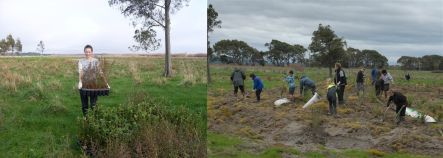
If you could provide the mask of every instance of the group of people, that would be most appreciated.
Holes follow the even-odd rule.
[[[380,71],[374,67],[371,72],[371,83],[375,88],[376,96],[380,96],[383,91],[385,99],[389,96],[387,103],[388,108],[393,101],[396,106],[396,112],[399,117],[397,124],[404,119],[406,107],[408,105],[407,98],[399,92],[390,90],[390,86],[394,81],[393,76],[384,69]],[[329,78],[326,85],[326,95],[329,105],[329,115],[336,115],[337,102],[340,105],[345,103],[344,96],[345,90],[347,83],[347,76],[340,63],[335,63],[335,74],[333,80]],[[245,95],[244,86],[244,81],[246,78],[245,73],[236,67],[234,71],[231,75],[231,80],[234,86],[234,95],[237,95],[238,89],[240,89],[243,96]],[[309,89],[313,95],[317,92],[317,87],[314,81],[304,74],[300,78],[300,97]],[[293,102],[295,99],[296,79],[294,71],[290,70],[284,80],[288,85],[288,90],[290,98]],[[250,77],[253,81],[253,89],[255,92],[257,102],[260,102],[260,96],[264,86],[263,81],[259,77],[254,74],[250,74]],[[357,95],[360,95],[360,91],[365,92],[365,73],[364,75],[365,68],[361,68],[358,72],[356,78],[356,83]]]

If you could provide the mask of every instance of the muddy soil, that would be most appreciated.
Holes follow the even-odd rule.
[[[249,142],[239,147],[255,152],[274,145],[283,145],[295,147],[303,152],[324,150],[324,148],[337,150],[352,149],[375,149],[387,152],[405,152],[428,155],[438,155],[443,153],[443,123],[426,124],[407,116],[405,122],[399,125],[395,124],[395,112],[388,110],[386,117],[382,119],[385,106],[380,104],[385,102],[383,97],[378,101],[368,96],[363,99],[357,98],[350,88],[346,97],[346,104],[337,106],[338,115],[334,116],[327,115],[328,105],[324,97],[318,102],[305,109],[301,108],[305,102],[301,97],[290,103],[279,107],[274,107],[273,102],[281,97],[280,93],[281,89],[269,89],[262,92],[262,102],[255,103],[255,96],[247,97],[236,97],[229,92],[222,92],[210,91],[208,98],[208,129],[212,132],[240,136]],[[439,92],[422,92],[434,95]]]

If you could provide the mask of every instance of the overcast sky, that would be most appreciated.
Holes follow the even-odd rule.
[[[209,35],[212,44],[222,39],[236,39],[245,41],[250,45],[260,50],[265,50],[264,44],[274,39],[294,44],[300,44],[307,48],[311,41],[312,33],[317,29],[319,24],[329,25],[339,37],[344,37],[347,42],[348,46],[360,49],[373,49],[378,51],[388,58],[390,64],[395,64],[397,59],[402,55],[415,56],[421,56],[429,54],[436,54],[443,55],[443,0],[394,0],[388,1],[384,0],[292,0],[208,0],[219,14],[219,18],[222,22],[222,28],[217,29]]]
[[[24,52],[36,51],[37,44],[40,40],[44,41],[47,53],[82,53],[84,45],[91,44],[94,48],[94,52],[105,53],[131,53],[128,48],[136,43],[133,39],[134,29],[131,24],[130,18],[125,18],[117,7],[110,7],[107,0],[16,0],[0,0],[0,39],[5,38],[8,34],[12,34],[14,38],[20,37],[22,43]],[[171,24],[171,48],[173,53],[206,53],[206,14],[207,0],[190,0],[188,7],[184,7],[176,13],[172,15]],[[164,45],[162,41],[160,49],[153,52],[160,53],[164,52]],[[163,38],[164,32],[160,28],[156,34]]]

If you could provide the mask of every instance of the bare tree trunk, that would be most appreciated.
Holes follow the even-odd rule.
[[[208,54],[207,59],[207,79],[208,85],[211,81],[211,78],[209,64],[210,57]]]
[[[171,76],[172,68],[170,43],[170,18],[169,14],[170,6],[170,0],[165,0],[165,38],[165,70],[164,75],[165,77],[169,77]]]

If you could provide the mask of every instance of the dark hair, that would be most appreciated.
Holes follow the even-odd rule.
[[[256,76],[256,75],[252,73],[252,74],[249,75],[250,77],[254,79]]]
[[[288,72],[291,74],[293,74],[293,71],[291,70]]]
[[[87,44],[84,48],[84,52],[87,48],[90,48],[93,53],[93,47],[92,46],[88,44],[88,46]]]
[[[384,68],[382,71],[382,74],[388,73],[387,72]]]

